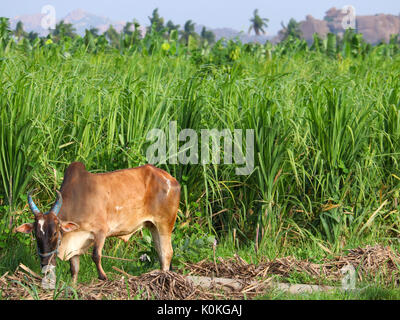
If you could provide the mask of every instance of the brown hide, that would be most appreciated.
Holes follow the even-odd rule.
[[[81,230],[89,231],[95,233],[104,232],[106,236],[121,236],[130,234],[146,221],[152,222],[162,233],[170,233],[174,225],[180,200],[180,185],[173,177],[166,172],[151,165],[145,165],[137,168],[120,170],[108,173],[96,174],[89,173],[82,163],[74,162],[66,170],[63,183],[60,190],[63,198],[63,205],[59,214],[60,219],[64,221],[72,221],[78,224]]]
[[[136,168],[120,170],[108,173],[96,174],[89,173],[82,163],[74,162],[67,168],[60,191],[62,195],[63,203],[59,215],[60,221],[71,221],[79,225],[79,230],[63,234],[59,254],[70,260],[73,281],[76,282],[79,269],[79,257],[90,244],[94,243],[93,254],[93,259],[97,267],[100,279],[107,279],[101,264],[101,252],[106,238],[112,236],[118,236],[126,242],[132,234],[143,226],[150,229],[156,249],[158,253],[162,270],[169,270],[172,254],[171,235],[177,215],[180,198],[180,186],[176,179],[166,172],[151,165],[146,165]],[[65,248],[70,248],[71,242],[75,247],[81,246],[82,250],[75,251],[67,257]]]

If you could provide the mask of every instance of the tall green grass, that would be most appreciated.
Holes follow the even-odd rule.
[[[38,189],[36,197],[41,200],[41,205],[48,206],[54,197],[54,190],[60,186],[65,168],[73,161],[82,161],[94,173],[146,164],[147,133],[154,127],[168,131],[169,121],[177,121],[178,130],[188,128],[196,130],[200,138],[200,129],[253,129],[255,134],[254,149],[255,169],[249,176],[236,176],[234,165],[186,165],[169,163],[160,166],[175,175],[182,185],[182,196],[178,224],[196,225],[222,238],[235,236],[239,242],[257,242],[258,246],[270,245],[283,246],[312,238],[335,252],[356,238],[372,235],[383,238],[397,237],[399,233],[398,202],[398,189],[400,181],[399,162],[400,56],[387,57],[374,50],[364,56],[335,59],[331,36],[328,55],[293,47],[284,54],[282,47],[274,47],[274,54],[260,55],[242,47],[239,58],[228,64],[201,63],[186,53],[172,56],[161,53],[149,54],[137,51],[116,52],[112,50],[90,53],[83,47],[68,54],[62,45],[39,46],[26,53],[16,48],[3,49],[0,64],[0,194],[9,206],[16,224],[27,220],[31,214],[24,208],[26,190]],[[386,200],[385,205],[372,215]]]

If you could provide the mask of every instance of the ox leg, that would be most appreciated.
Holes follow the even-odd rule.
[[[173,253],[171,238],[171,232],[166,231],[165,233],[160,230],[153,224],[150,228],[155,246],[157,252],[159,257],[161,270],[165,271],[169,271]]]
[[[97,234],[95,235],[94,246],[92,256],[92,258],[97,268],[98,274],[98,278],[101,280],[107,280],[107,277],[101,265],[101,259],[102,251],[104,244],[105,240],[105,236],[104,233],[100,233],[102,234]]]
[[[79,267],[80,259],[79,255],[75,255],[77,256],[73,256],[69,261],[70,261],[70,268],[72,279],[72,283],[75,284],[76,284],[78,277]]]

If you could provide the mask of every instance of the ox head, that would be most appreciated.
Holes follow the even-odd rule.
[[[17,232],[27,233],[34,232],[37,243],[37,250],[40,260],[42,269],[46,266],[51,265],[56,266],[56,258],[59,246],[61,242],[63,233],[74,231],[80,227],[75,223],[70,221],[63,221],[57,216],[60,210],[63,202],[61,193],[57,190],[57,197],[56,201],[50,210],[43,214],[37,207],[33,201],[30,193],[28,193],[28,200],[29,206],[34,215],[35,220],[34,223],[26,223],[16,228]]]

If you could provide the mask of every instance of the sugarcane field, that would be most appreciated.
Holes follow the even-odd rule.
[[[292,0],[275,3],[211,1],[200,3],[172,0],[145,4],[134,1],[95,2],[21,1],[0,5],[0,271],[0,300],[88,300],[205,301],[326,300],[400,300],[400,14],[393,1],[370,4],[368,0],[343,7],[340,1],[331,1],[336,7],[317,4],[299,9]],[[203,312],[244,318],[248,309],[228,304],[224,308],[211,305]],[[189,316],[190,311],[165,305],[151,314]]]

